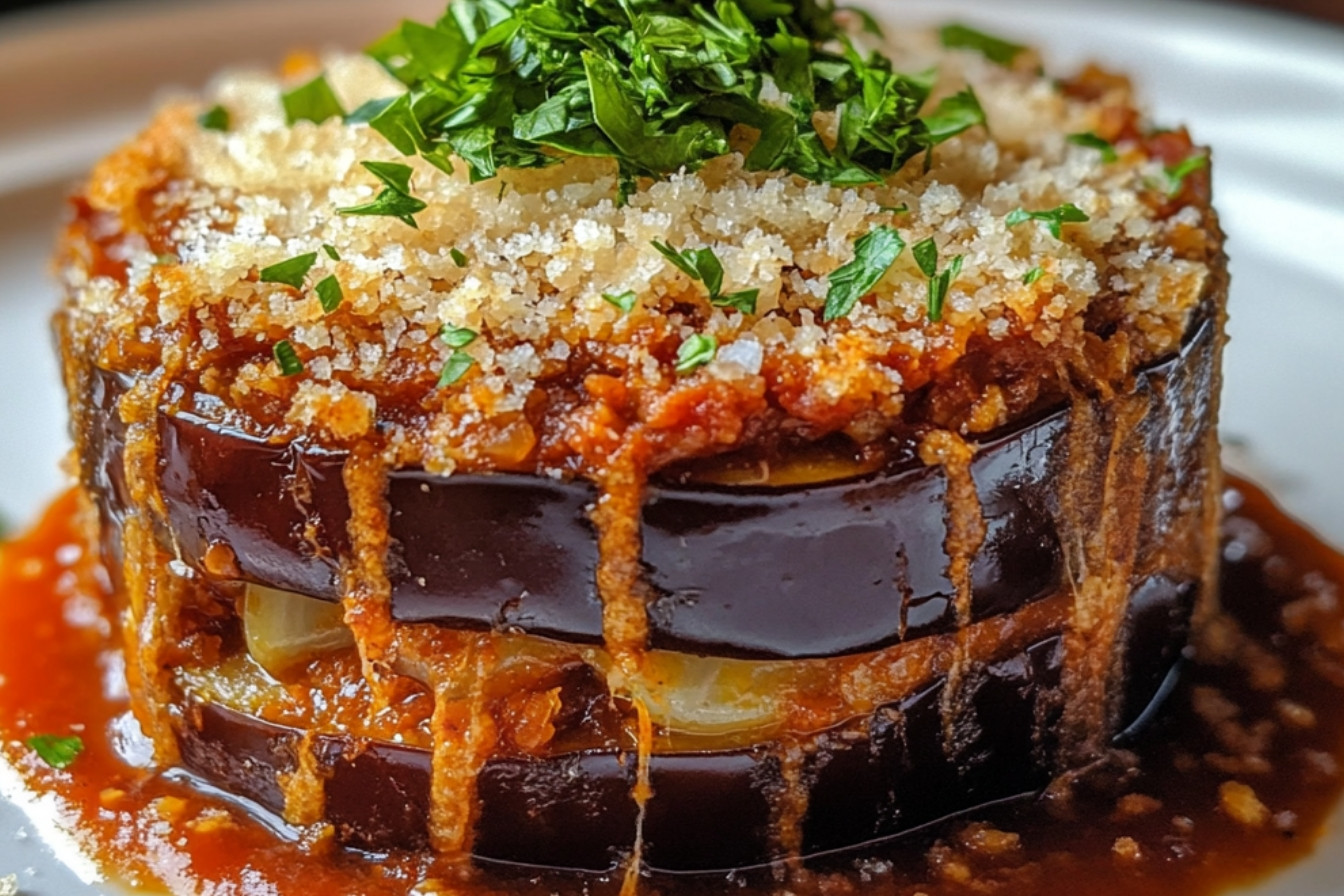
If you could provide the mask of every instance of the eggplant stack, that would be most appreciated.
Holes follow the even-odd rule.
[[[962,26],[874,39],[817,4],[460,2],[435,24],[405,23],[363,56],[289,60],[283,73],[223,76],[203,99],[169,103],[142,135],[101,163],[76,199],[58,263],[67,297],[56,319],[82,482],[121,615],[132,707],[158,758],[279,815],[313,842],[604,872],[738,869],[867,843],[980,804],[1027,792],[1097,761],[1156,700],[1214,586],[1220,480],[1215,427],[1227,273],[1203,149],[1145,121],[1124,78],[1095,69],[1052,81],[1034,51]]]

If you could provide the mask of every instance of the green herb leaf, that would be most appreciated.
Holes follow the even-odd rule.
[[[323,73],[309,82],[282,95],[282,100],[287,122],[291,126],[300,121],[310,121],[319,124],[331,118],[339,118],[344,116],[344,111]]]
[[[1041,266],[1037,266],[1025,273],[1021,279],[1023,284],[1029,286],[1034,284],[1044,276],[1045,272]]]
[[[323,250],[330,259],[334,261],[340,261],[340,255],[336,248],[328,244],[323,244]]]
[[[477,332],[464,327],[445,326],[441,332],[440,337],[441,341],[448,346],[455,349],[465,348],[478,338]]]
[[[678,250],[669,244],[654,241],[650,244],[670,262],[693,280],[703,282],[711,295],[716,295],[722,286],[723,268],[715,253],[710,248]]]
[[[462,379],[471,368],[475,362],[473,357],[460,349],[455,349],[445,362],[438,381],[438,387],[442,388],[453,385]]]
[[[277,283],[290,286],[296,289],[302,289],[306,277],[316,261],[317,253],[313,252],[297,256],[267,267],[260,271],[259,278],[261,282],[270,283]]]
[[[935,277],[937,272],[938,248],[934,239],[930,237],[917,243],[912,250],[913,255],[920,270],[927,277]]]
[[[63,736],[44,734],[30,737],[24,742],[49,766],[62,771],[71,766],[84,749],[82,738],[78,736]]]
[[[629,314],[637,304],[637,294],[632,290],[628,290],[618,294],[603,293],[602,297],[605,301],[619,309],[624,314]]]
[[[938,271],[938,249],[935,240],[931,237],[918,243],[913,247],[912,252],[921,271],[928,278],[927,299],[927,315],[930,322],[941,322],[946,297],[952,283],[960,275],[964,261],[964,256],[955,256],[942,272]]]
[[[729,307],[745,314],[755,314],[760,289],[748,289],[722,295],[711,299],[712,304],[718,307]]]
[[[855,258],[830,274],[828,292],[822,319],[827,322],[847,316],[862,297],[872,290],[894,263],[907,245],[894,227],[878,226],[855,242]]]
[[[391,189],[406,196],[412,195],[410,180],[414,170],[408,165],[396,162],[372,161],[362,161],[361,165]]]
[[[303,372],[304,366],[292,344],[287,339],[283,339],[274,344],[272,351],[273,357],[280,369],[282,376],[290,377]]]
[[[1050,233],[1057,239],[1062,239],[1062,224],[1067,223],[1084,223],[1090,220],[1089,216],[1074,204],[1066,203],[1054,209],[1042,211],[1029,212],[1021,207],[1006,215],[1005,222],[1008,227],[1014,227],[1031,220],[1045,223]]]
[[[221,105],[215,105],[198,116],[197,122],[203,129],[226,132],[231,128],[231,117],[229,111]]]
[[[180,257],[174,253],[160,253],[155,256],[154,265],[160,267],[177,265],[181,263]]]
[[[413,228],[419,229],[413,215],[427,208],[427,203],[411,194],[410,180],[414,169],[402,163],[375,161],[362,161],[361,165],[385,184],[385,189],[371,202],[357,206],[338,209],[339,213],[349,215],[382,216],[395,217]]]
[[[339,213],[347,215],[380,216],[394,217],[411,227],[419,229],[413,215],[424,210],[428,206],[423,200],[403,194],[389,188],[380,193],[372,202],[363,205],[338,209]]]
[[[951,260],[945,270],[930,280],[928,292],[928,315],[930,322],[941,322],[946,296],[953,281],[960,275],[965,257],[958,255]]]
[[[759,290],[751,289],[734,292],[726,295],[722,293],[724,271],[721,263],[711,248],[678,250],[668,244],[652,241],[653,247],[675,266],[694,280],[700,281],[706,286],[711,304],[717,307],[731,307],[744,313],[755,313]]]
[[[329,314],[337,310],[343,301],[343,290],[336,276],[330,275],[319,282],[315,287],[323,312]]]
[[[985,113],[974,91],[969,87],[942,100],[932,113],[920,119],[928,131],[921,141],[930,148],[975,126],[987,124]]]
[[[940,35],[943,46],[947,48],[963,48],[977,51],[994,63],[1006,67],[1011,66],[1015,59],[1029,48],[985,33],[961,24],[950,24],[940,29]]]
[[[450,256],[456,266],[462,268],[466,266],[469,260],[466,255],[456,248],[450,248]]]
[[[679,348],[675,369],[678,374],[688,374],[699,368],[712,362],[717,352],[718,344],[714,336],[706,334],[693,334],[684,341]]]
[[[1113,144],[1093,132],[1069,135],[1068,141],[1073,144],[1098,150],[1102,155],[1103,162],[1112,163],[1118,160],[1118,154]]]
[[[1198,154],[1190,157],[1175,165],[1169,166],[1164,170],[1168,182],[1167,191],[1169,197],[1174,197],[1179,194],[1184,187],[1186,179],[1192,174],[1207,167],[1209,163],[1208,155]]]

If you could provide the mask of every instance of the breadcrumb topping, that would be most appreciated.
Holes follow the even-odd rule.
[[[167,106],[139,139],[102,164],[86,191],[89,214],[71,230],[63,272],[72,310],[102,366],[141,369],[166,363],[170,344],[195,409],[242,408],[240,424],[281,436],[306,432],[344,444],[380,429],[414,461],[445,473],[458,466],[562,468],[565,443],[580,454],[636,425],[700,433],[667,455],[709,454],[740,447],[766,429],[813,436],[841,430],[864,442],[910,415],[915,396],[951,375],[967,356],[1006,348],[1038,354],[1040,368],[1062,368],[1106,345],[1124,373],[1177,347],[1206,288],[1218,230],[1206,202],[1167,195],[1166,161],[1139,130],[1127,84],[1112,77],[1100,88],[1068,89],[1026,65],[1003,69],[970,52],[940,50],[929,35],[903,35],[889,51],[903,70],[939,66],[937,97],[972,84],[989,123],[955,138],[877,186],[818,185],[784,172],[749,172],[738,153],[658,182],[645,181],[622,205],[613,163],[581,158],[472,184],[463,165],[452,175],[400,154],[369,126],[340,122],[285,124],[279,79],[263,74],[230,74],[200,99]],[[821,322],[832,273],[855,257],[855,241],[882,224],[897,227],[908,246],[932,237],[943,260],[964,256],[938,322],[929,320],[928,281],[908,249],[844,320]],[[366,159],[410,164],[414,192],[428,203],[415,230],[395,218],[342,215],[337,209],[369,202],[383,186],[359,164]],[[682,249],[711,248],[725,268],[724,291],[759,289],[755,314],[711,306],[704,289],[658,253],[654,240]],[[330,82],[347,109],[399,87],[369,59],[342,56],[325,60]],[[1027,403],[985,386],[944,423],[971,434],[1003,425]],[[480,334],[464,350],[475,363],[459,382],[440,387],[438,374],[453,350],[436,337],[461,326]],[[311,251],[318,256],[303,289],[259,281],[259,269]],[[675,371],[677,347],[697,332],[715,337],[716,359],[688,376]],[[1010,212],[1046,210],[1075,204],[1089,220],[1065,225],[1058,239],[1039,221],[1008,226]],[[536,421],[540,412],[580,419],[590,437],[582,447]],[[269,351],[282,338],[291,341],[305,368],[285,378]],[[333,274],[345,297],[336,312],[326,313],[312,285]],[[1116,162],[1068,137],[1097,132],[1117,141]],[[203,129],[195,117],[217,103],[231,114],[228,133]],[[628,314],[604,297],[635,294]],[[616,378],[625,391],[602,390],[593,376]]]

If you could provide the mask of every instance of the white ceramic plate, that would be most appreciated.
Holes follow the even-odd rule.
[[[892,21],[967,21],[1044,46],[1055,70],[1066,70],[1091,57],[1135,73],[1160,122],[1189,122],[1198,140],[1216,147],[1216,193],[1233,254],[1233,316],[1223,417],[1226,436],[1288,507],[1336,543],[1344,545],[1344,477],[1333,466],[1344,431],[1337,392],[1344,384],[1338,346],[1344,339],[1344,30],[1235,7],[1170,0],[1047,0],[1009,4],[998,0],[865,0],[868,6]],[[14,522],[30,519],[64,483],[57,466],[66,445],[63,404],[45,322],[57,298],[45,266],[63,195],[80,172],[146,120],[154,93],[167,87],[193,88],[225,64],[272,63],[293,47],[360,46],[402,14],[429,18],[443,8],[438,0],[371,3],[361,0],[227,0],[210,3],[180,0],[0,19],[0,515]],[[24,896],[65,896],[122,891],[96,881],[40,805],[18,809],[14,774],[0,765],[0,851],[0,877],[17,872]],[[1337,896],[1344,878],[1344,820],[1339,816],[1314,856],[1253,889],[1255,896]]]

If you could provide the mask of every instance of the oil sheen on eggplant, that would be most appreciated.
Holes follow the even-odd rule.
[[[1038,789],[1151,711],[1180,654],[1209,573],[1210,494],[1219,480],[1209,395],[1215,395],[1221,332],[1220,283],[1214,283],[1181,351],[1138,372],[1125,396],[1076,395],[1068,405],[1013,425],[984,440],[965,470],[985,534],[969,551],[950,535],[958,504],[949,467],[924,463],[915,442],[882,469],[836,481],[781,487],[665,482],[648,488],[642,518],[643,567],[652,592],[649,648],[757,661],[938,655],[896,695],[872,689],[870,711],[730,749],[654,747],[646,768],[650,797],[640,806],[634,746],[617,741],[493,756],[477,771],[471,850],[481,860],[607,872],[621,867],[639,843],[643,867],[676,872],[746,867],[890,837],[941,817]],[[582,647],[602,641],[602,606],[593,584],[598,555],[589,510],[597,494],[590,484],[511,474],[434,476],[414,470],[393,470],[387,483],[393,620],[462,629],[521,633]],[[339,599],[351,504],[341,477],[346,455],[299,442],[279,446],[168,407],[159,414],[160,539],[204,580],[222,578],[209,553],[226,546],[226,576],[327,600]],[[346,846],[376,851],[427,846],[432,760],[427,749],[278,724],[184,693],[173,707],[182,764],[205,780],[282,814],[305,754],[321,788],[322,817]],[[118,374],[86,370],[92,409],[104,412],[87,445],[83,468],[102,515],[104,547],[116,575],[121,520],[134,511],[122,476],[124,436],[113,409],[129,383]],[[1093,628],[1071,624],[1078,587],[1070,571],[1119,562],[1092,600]],[[957,554],[969,562],[968,603],[949,577]],[[971,642],[966,633],[978,625],[1012,634]]]

